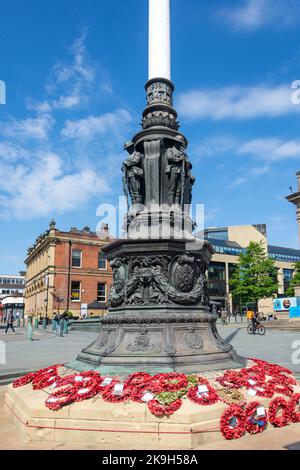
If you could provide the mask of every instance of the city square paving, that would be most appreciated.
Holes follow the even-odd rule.
[[[62,338],[48,331],[40,329],[34,332],[34,341],[28,341],[27,336],[27,331],[24,327],[16,330],[16,335],[0,335],[0,341],[4,343],[6,351],[6,364],[0,364],[0,376],[19,372],[37,370],[56,363],[66,363],[75,359],[79,352],[96,338],[96,333],[72,331]],[[293,370],[297,376],[300,372],[300,353],[297,354],[297,348],[300,352],[300,332],[271,330],[267,330],[265,336],[247,335],[246,323],[236,325],[232,324],[227,326],[218,325],[218,329],[221,336],[233,345],[240,356],[255,357],[280,364]]]

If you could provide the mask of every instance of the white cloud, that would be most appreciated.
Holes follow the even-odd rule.
[[[285,141],[279,138],[262,138],[258,139],[254,139],[240,144],[237,149],[237,153],[241,155],[249,155],[253,157],[257,157],[262,159],[268,162],[273,162],[280,161],[288,159],[298,159],[300,162],[300,140],[293,140]]]
[[[0,168],[2,180],[1,185],[2,194],[0,198],[0,216],[5,217],[15,217],[19,219],[31,219],[37,217],[44,217],[54,213],[63,213],[84,206],[92,197],[99,196],[110,191],[106,180],[102,177],[97,175],[94,170],[88,169],[71,173],[66,173],[62,159],[56,153],[46,153],[40,152],[34,155],[34,160],[29,163],[20,163],[16,165],[0,162]]]
[[[110,80],[106,71],[91,60],[85,45],[86,37],[86,31],[84,31],[79,38],[77,38],[69,49],[72,60],[68,62],[59,62],[53,67],[46,84],[46,90],[48,94],[48,99],[40,103],[28,98],[28,109],[41,113],[57,110],[67,110],[79,108],[87,105],[90,101],[97,93],[100,88],[106,95],[112,93],[112,86]]]
[[[296,0],[244,0],[241,6],[237,7],[226,7],[219,10],[217,14],[218,18],[223,20],[235,30],[253,31],[265,26],[272,25],[279,27],[291,25],[299,20],[299,5]]]
[[[88,140],[108,132],[117,132],[121,128],[123,128],[131,122],[131,115],[126,109],[120,109],[113,113],[109,113],[99,116],[89,116],[83,119],[77,120],[78,121],[67,120],[64,127],[61,132],[62,136],[69,139],[81,139]]]
[[[179,113],[188,118],[193,119],[211,119],[215,120],[230,119],[239,119],[237,120],[251,119],[259,117],[267,117],[272,118],[299,112],[300,106],[293,104],[291,99],[292,91],[290,85],[281,85],[273,87],[264,85],[258,85],[251,87],[234,86],[217,89],[192,90],[188,92],[181,94],[178,99],[178,107]]]
[[[131,114],[123,108],[98,116],[89,115],[79,120],[61,120],[60,116],[55,120],[55,110],[69,111],[88,103],[94,95],[94,87],[108,94],[113,90],[104,72],[102,82],[98,80],[99,71],[89,59],[85,44],[85,33],[73,45],[71,49],[73,59],[70,64],[62,63],[56,65],[52,71],[47,90],[48,95],[38,102],[31,99],[27,99],[27,107],[30,111],[27,118],[18,120],[10,118],[0,124],[0,163],[1,184],[0,191],[0,218],[32,219],[75,210],[88,204],[90,200],[111,191],[112,171],[113,165],[107,173],[102,161],[110,159],[112,155],[116,155],[131,119]],[[96,139],[101,135],[101,147]]]
[[[271,163],[279,162],[289,159],[300,159],[300,139],[290,140],[285,140],[279,137],[267,137],[247,140],[243,140],[237,137],[230,135],[219,135],[208,138],[201,143],[194,155],[197,156],[197,151],[199,156],[215,156],[227,154],[241,156],[248,156],[255,159],[264,161],[265,165],[256,167],[255,171],[257,175],[266,173],[268,170]]]
[[[6,122],[0,124],[0,134],[6,138],[12,138],[17,139],[22,141],[31,139],[40,141],[48,138],[48,135],[53,126],[55,122],[54,118],[50,114],[46,114],[35,118],[30,118],[22,120],[16,120],[12,119]]]

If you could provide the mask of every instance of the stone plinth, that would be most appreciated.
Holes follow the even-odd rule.
[[[191,450],[203,445],[225,441],[219,430],[221,416],[228,406],[220,402],[212,406],[200,406],[195,404],[188,399],[183,399],[183,405],[175,414],[169,417],[160,418],[151,414],[145,404],[130,403],[110,404],[98,397],[79,403],[75,403],[58,411],[51,411],[45,407],[44,403],[49,394],[45,391],[33,391],[31,384],[18,389],[14,389],[10,385],[5,398],[5,404],[28,441],[37,441],[67,443],[78,443],[78,447],[89,445],[109,446],[113,450],[123,449],[140,450],[161,449],[170,450],[175,449]],[[267,407],[270,400],[264,399],[258,399]],[[270,423],[265,433],[269,433],[273,429]],[[257,400],[249,397],[248,402]],[[300,391],[298,386],[294,391]]]

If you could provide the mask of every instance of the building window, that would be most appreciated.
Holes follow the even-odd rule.
[[[79,268],[81,267],[81,262],[82,254],[81,250],[72,250],[72,267]]]
[[[77,281],[72,281],[71,284],[71,301],[80,301],[81,295],[81,283]]]
[[[208,272],[208,282],[209,292],[212,297],[217,298],[221,298],[226,296],[226,274],[225,263],[212,262],[209,267]]]
[[[98,269],[102,270],[106,270],[107,268],[107,262],[105,254],[101,252],[99,252],[98,257]]]
[[[106,284],[102,283],[98,283],[97,296],[97,301],[101,303],[106,303]]]
[[[283,269],[283,276],[284,288],[284,292],[288,291],[287,290],[290,286],[290,284],[293,278],[294,271],[290,269]]]

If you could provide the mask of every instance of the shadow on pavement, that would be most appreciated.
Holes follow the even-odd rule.
[[[300,442],[298,442],[284,446],[285,449],[290,450],[300,450]]]
[[[228,337],[224,338],[226,342],[230,343],[233,338],[240,332],[240,329],[236,329],[235,331],[231,333]]]

